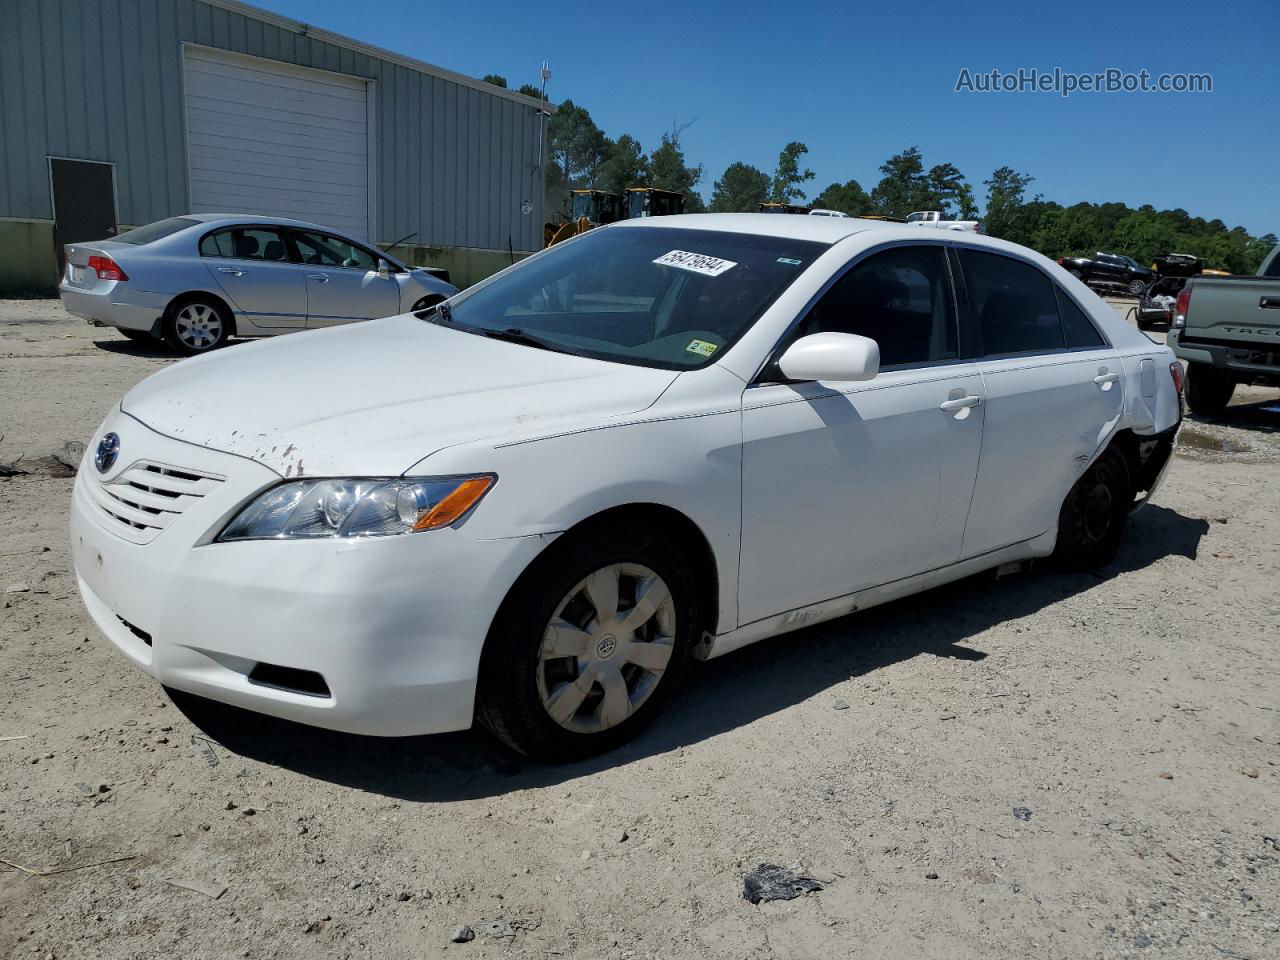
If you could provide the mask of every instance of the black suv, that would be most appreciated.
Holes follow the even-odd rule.
[[[1087,284],[1100,286],[1107,285],[1119,286],[1133,296],[1139,296],[1154,277],[1152,270],[1139,264],[1132,258],[1127,256],[1098,252],[1095,257],[1061,257],[1056,262]]]

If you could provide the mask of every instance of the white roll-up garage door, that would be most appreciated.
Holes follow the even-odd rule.
[[[218,212],[294,218],[317,222],[366,239],[372,234],[369,205],[370,163],[367,81],[273,61],[190,46],[183,49],[191,212]]]

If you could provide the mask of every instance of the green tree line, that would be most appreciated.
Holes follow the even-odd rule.
[[[1093,254],[1102,251],[1131,256],[1143,264],[1162,252],[1188,253],[1205,259],[1210,267],[1251,274],[1278,240],[1272,232],[1256,238],[1240,226],[1228,227],[1222,220],[1193,217],[1183,209],[1157,210],[1149,204],[1134,209],[1121,202],[1064,205],[1027,192],[1035,177],[1003,165],[980,183],[986,192],[981,218],[974,187],[954,164],[947,162],[927,166],[919,148],[912,146],[887,159],[879,168],[880,178],[867,189],[856,179],[828,184],[809,202],[804,186],[816,177],[802,162],[809,148],[796,140],[784,145],[772,173],[743,162],[731,163],[712,184],[709,204],[697,190],[704,174],[703,166],[688,164],[681,143],[682,127],[674,125],[650,153],[629,133],[611,139],[595,124],[586,108],[564,100],[548,121],[547,215],[566,219],[569,213],[571,189],[592,188],[619,194],[631,186],[651,186],[684,194],[687,212],[755,212],[762,203],[803,203],[856,216],[876,215],[902,218],[913,211],[938,210],[948,219],[981,219],[983,233],[1030,247],[1050,257]],[[484,79],[505,87],[506,79],[492,74]],[[525,84],[519,91],[537,97],[538,89]]]

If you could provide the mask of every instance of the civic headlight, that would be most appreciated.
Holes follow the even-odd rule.
[[[302,480],[283,483],[264,492],[242,510],[218,536],[219,541],[383,536],[437,529],[455,523],[473,508],[497,480],[493,475],[421,479],[352,478]]]

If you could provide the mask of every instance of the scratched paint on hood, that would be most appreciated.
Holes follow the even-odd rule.
[[[300,333],[228,348],[170,366],[135,387],[123,400],[121,409],[163,435],[255,460],[285,476],[397,475],[438,449],[478,440],[505,439],[624,416],[650,407],[679,373],[550,352],[452,330],[407,315],[367,323]]]

